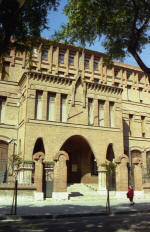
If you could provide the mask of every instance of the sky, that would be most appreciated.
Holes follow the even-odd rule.
[[[63,24],[67,21],[67,19],[63,12],[64,7],[67,2],[67,0],[61,0],[60,6],[58,7],[57,11],[50,11],[48,15],[48,25],[50,29],[48,30],[43,31],[42,36],[43,37],[47,38],[51,38],[52,34]],[[141,55],[140,53],[140,55],[146,65],[150,67],[150,46],[146,46],[143,50]],[[102,42],[97,40],[99,39],[97,39],[92,46],[88,46],[88,43],[86,47],[86,48],[92,50],[98,51],[104,53],[105,53],[105,49],[102,47],[101,43]],[[124,59],[123,63],[129,64],[131,65],[138,66],[136,62],[132,56],[128,56]]]

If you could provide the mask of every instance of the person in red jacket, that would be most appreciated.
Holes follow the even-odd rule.
[[[130,205],[134,205],[133,199],[134,195],[134,191],[132,186],[129,186],[129,188],[127,194],[127,199],[128,197],[130,201]]]

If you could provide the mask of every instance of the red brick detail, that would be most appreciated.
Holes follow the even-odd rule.
[[[66,160],[69,160],[69,158],[68,154],[64,151],[59,151],[54,158],[55,163],[54,170],[54,190],[52,191],[57,192],[67,192],[67,169]]]

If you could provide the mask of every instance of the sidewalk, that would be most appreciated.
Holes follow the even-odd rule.
[[[101,199],[85,201],[78,200],[58,201],[51,199],[47,199],[49,200],[41,201],[37,201],[23,202],[19,200],[18,199],[17,210],[17,216],[10,216],[11,207],[12,203],[11,201],[4,202],[0,201],[0,219],[2,220],[10,218],[15,219],[22,217],[20,218],[43,218],[41,217],[53,218],[74,217],[102,215],[106,215],[106,210],[105,208],[106,204],[105,200]],[[111,200],[110,201],[111,209],[111,213],[114,214],[133,213],[146,211],[150,211],[150,200],[148,199],[142,199],[144,200],[139,199],[135,200],[135,205],[130,207],[128,199],[120,200],[113,199]]]

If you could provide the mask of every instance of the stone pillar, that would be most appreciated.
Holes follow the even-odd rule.
[[[60,111],[61,99],[61,95],[62,94],[58,93],[56,95],[56,107],[57,105],[56,110],[56,121],[59,122],[60,122]]]
[[[43,120],[47,120],[47,102],[48,92],[47,91],[43,91],[43,101],[42,114],[42,118]]]
[[[132,162],[134,166],[134,189],[135,197],[143,197],[144,195],[144,193],[142,185],[142,158],[133,158]]]
[[[107,190],[106,189],[106,172],[107,172],[105,167],[101,166],[99,166],[98,169],[98,193],[101,195],[106,195]]]
[[[32,177],[33,165],[30,161],[30,163],[24,163],[24,165],[20,166],[18,174],[18,183],[20,184],[31,185],[32,183]]]
[[[129,160],[127,155],[124,154],[120,156],[115,159],[116,165],[117,163],[116,174],[116,196],[119,197],[125,197],[126,199],[126,193],[128,190],[128,168],[127,163],[128,165]]]
[[[35,194],[35,199],[38,200],[43,200],[44,196],[43,189],[43,162],[45,155],[44,157],[44,153],[40,152],[38,152],[34,154],[33,157],[35,164],[35,169],[34,182],[37,192]]]
[[[54,180],[53,191],[52,198],[59,200],[66,199],[68,199],[67,186],[67,168],[66,161],[69,160],[68,154],[64,151],[59,151],[59,152],[54,158],[55,163],[54,170]]]
[[[109,102],[107,99],[105,102],[104,113],[104,117],[105,115],[104,120],[104,126],[106,127],[110,127],[109,116]]]
[[[94,126],[98,126],[98,99],[94,99]]]

